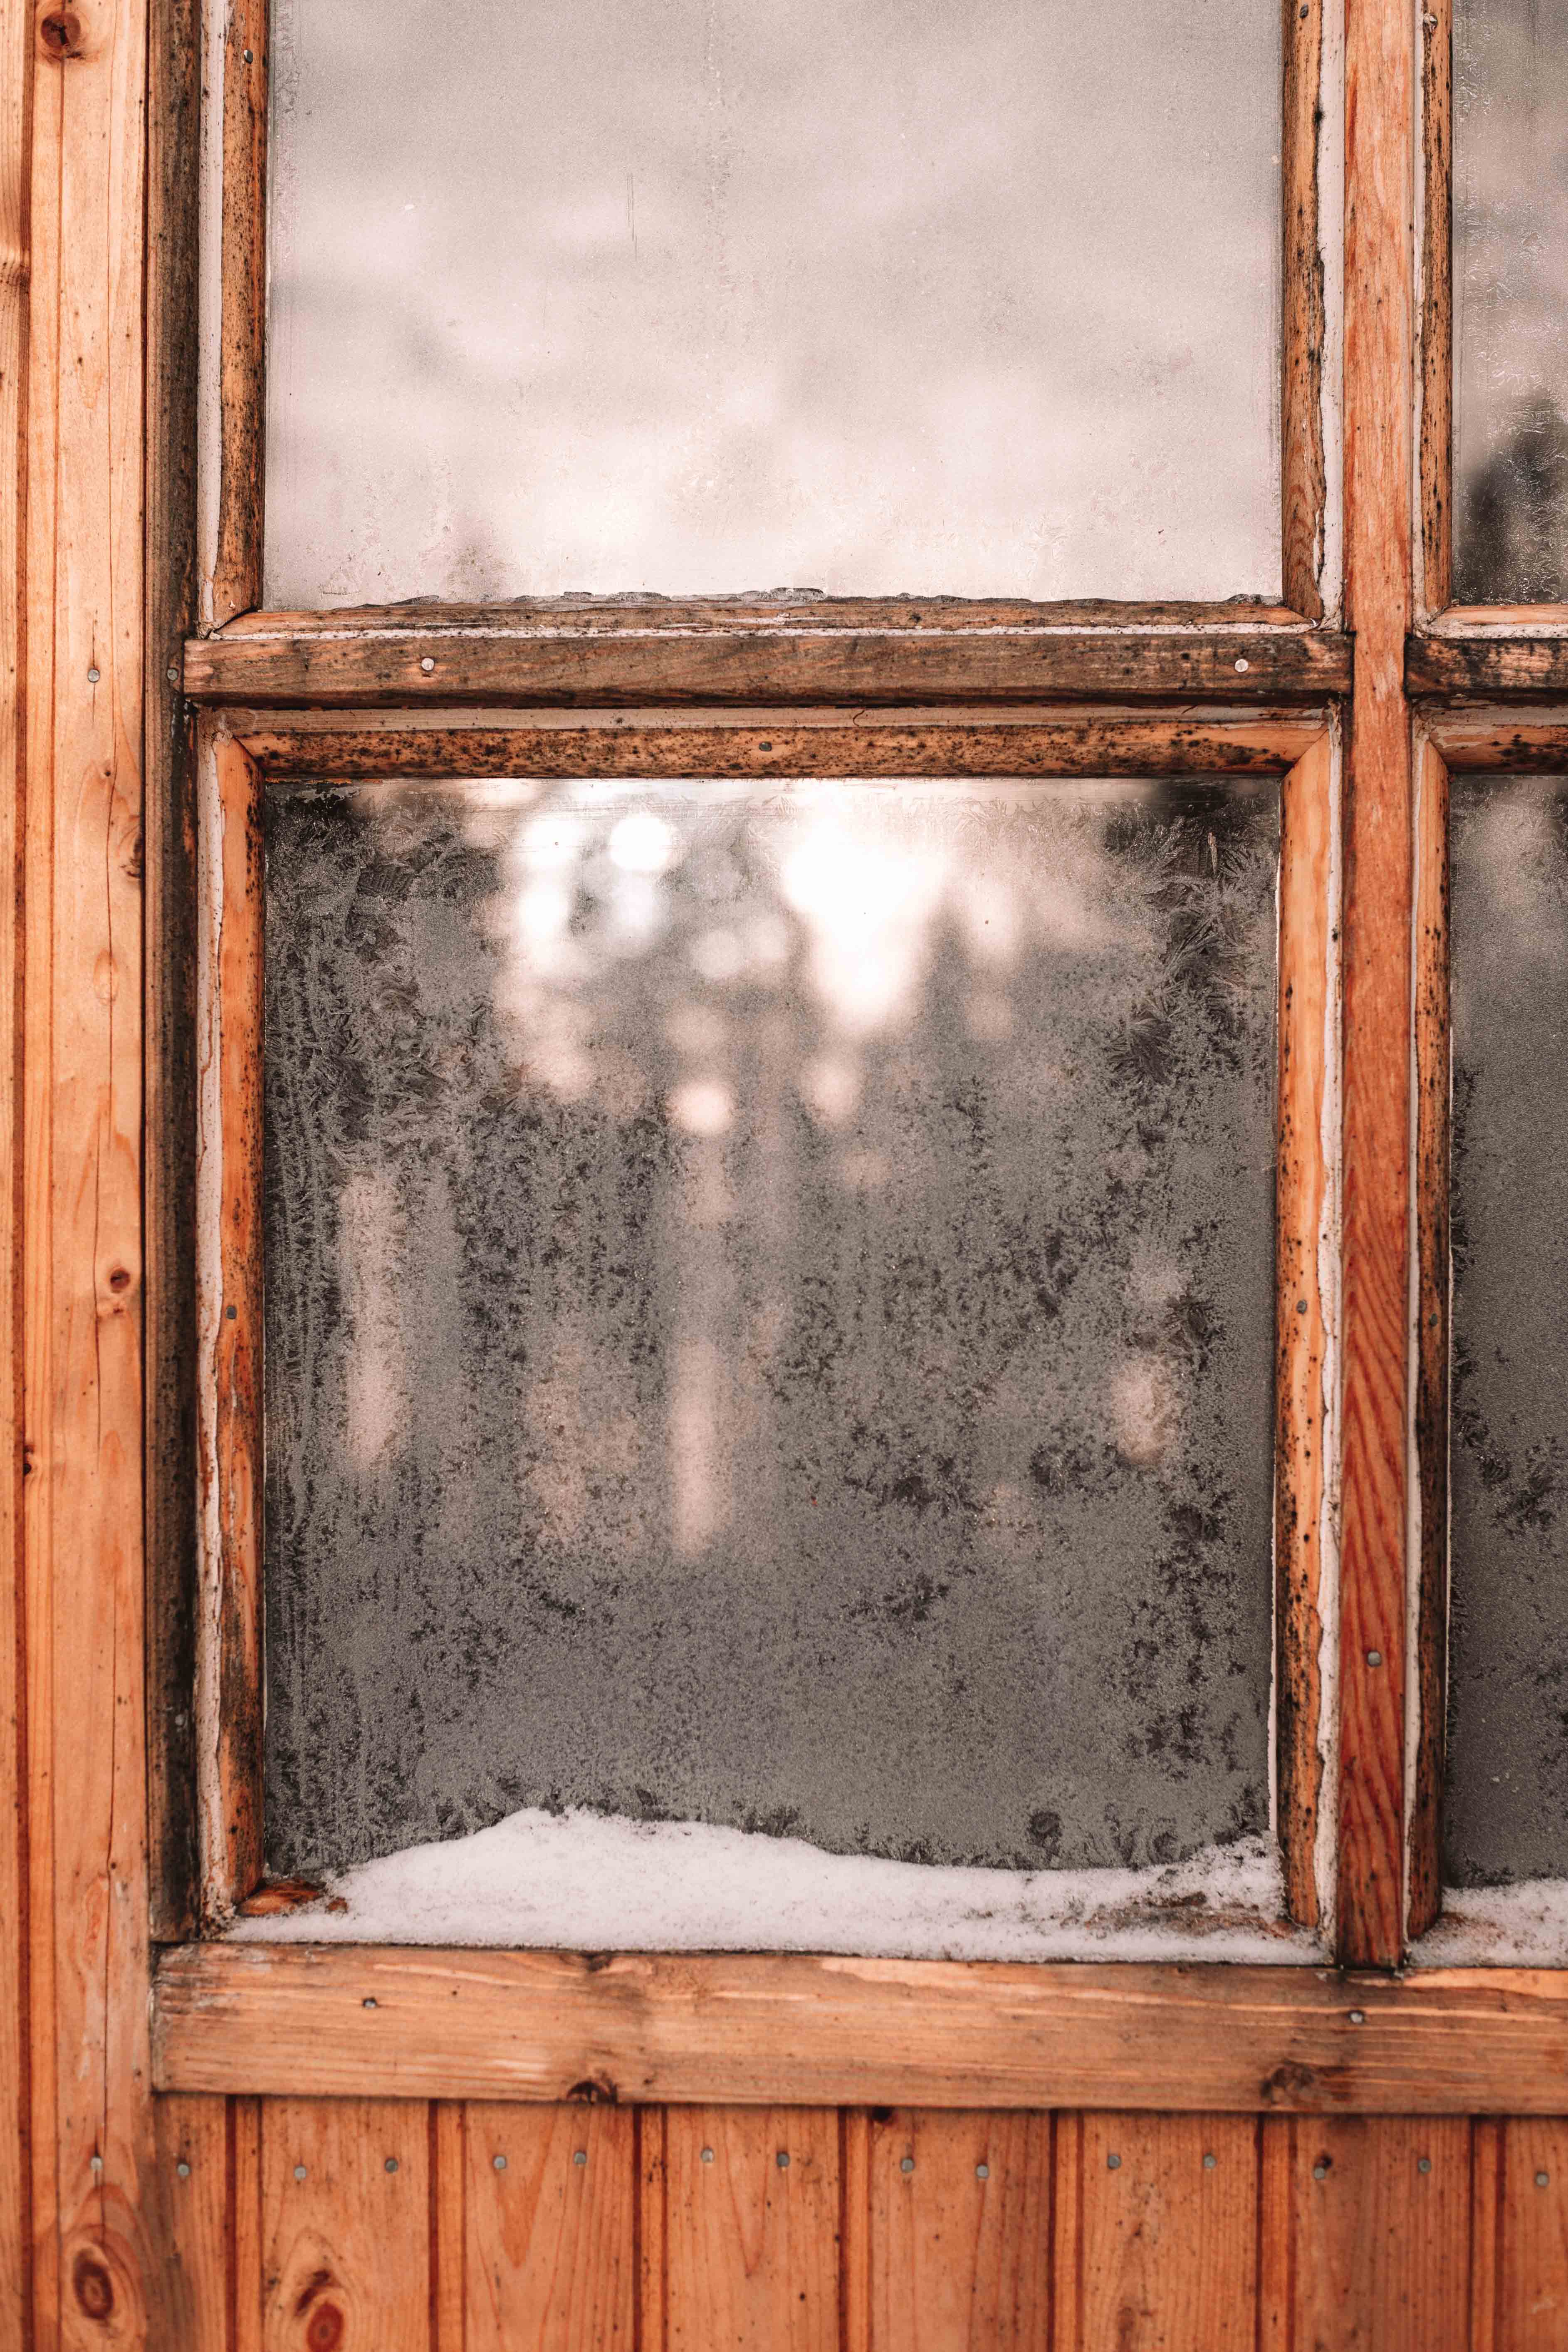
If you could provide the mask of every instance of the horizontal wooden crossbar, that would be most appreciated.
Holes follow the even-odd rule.
[[[159,2090],[273,2095],[695,2103],[1394,2114],[1568,2112],[1568,1972],[1492,1969],[1365,1978],[1296,1967],[1023,1966],[784,1956],[593,1956],[340,1946],[206,1944],[167,1951],[154,1983],[153,2077]]]
[[[1344,635],[1247,607],[1228,608],[1226,620],[1141,620],[1134,607],[1114,625],[1065,625],[1041,607],[931,607],[930,625],[899,608],[846,604],[751,608],[592,607],[522,614],[247,614],[216,635],[191,639],[184,649],[184,689],[195,701],[257,706],[561,702],[919,702],[1049,699],[1299,702],[1345,694],[1351,682],[1351,640]]]

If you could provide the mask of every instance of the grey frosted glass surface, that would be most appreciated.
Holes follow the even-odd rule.
[[[1455,395],[1454,594],[1458,602],[1532,602],[1568,599],[1568,0],[1456,0],[1454,125]]]
[[[337,1866],[543,1804],[787,1832],[834,1851],[1037,1867],[1166,1861],[1267,1826],[1270,1634],[1272,1136],[1277,797],[1271,786],[632,782],[272,789],[268,808],[266,1089],[268,1840],[276,1868]]]
[[[1279,593],[1279,345],[1280,12],[1248,0],[975,0],[967,7],[867,0],[276,0],[271,184],[266,595],[274,606],[630,592],[1211,597]]]
[[[1568,787],[1562,780],[1521,778],[1469,783],[1455,779],[1451,841],[1454,1039],[1452,1578],[1447,1875],[1460,1886],[1568,1876]]]

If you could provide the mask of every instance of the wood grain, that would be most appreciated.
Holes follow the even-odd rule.
[[[1137,628],[1076,630],[1005,622],[985,629],[894,627],[845,620],[834,628],[791,608],[763,627],[734,621],[684,628],[666,614],[621,611],[616,628],[584,627],[574,614],[550,625],[489,619],[467,628],[386,625],[354,632],[337,615],[287,621],[189,641],[184,659],[184,691],[199,701],[252,706],[489,703],[795,702],[851,699],[870,704],[963,700],[1148,699],[1262,703],[1319,700],[1349,688],[1351,649],[1344,636],[1307,627]]]
[[[1313,622],[1321,619],[1326,495],[1322,409],[1322,368],[1325,326],[1323,259],[1320,237],[1319,154],[1322,47],[1322,0],[1286,0],[1282,12],[1284,54],[1282,180],[1284,204],[1281,431],[1282,582],[1286,604]]]
[[[876,2352],[1051,2352],[1050,2231],[1053,2147],[1049,2115],[897,2110],[873,2117],[869,2134],[870,2343]]]
[[[1568,2336],[1568,2119],[1532,2118],[1510,2122],[1503,2128],[1495,2312],[1496,2352],[1560,2352]]]
[[[629,2352],[636,2332],[637,2166],[634,2113],[601,2105],[544,2106],[474,2103],[466,2112],[467,2290],[465,2299],[468,2352]]]
[[[1350,1965],[1393,1967],[1403,1950],[1409,1180],[1411,835],[1409,733],[1403,691],[1404,642],[1410,609],[1411,350],[1412,19],[1377,0],[1348,0],[1346,21],[1347,175],[1345,333],[1347,619],[1357,643],[1348,751],[1345,822],[1342,1323],[1343,1342],[1337,1926],[1340,1956]]]
[[[1420,329],[1421,367],[1420,389],[1421,612],[1435,617],[1449,604],[1451,593],[1453,341],[1452,285],[1452,0],[1424,0],[1421,100],[1422,249]]]
[[[1388,1979],[1297,1968],[897,1962],[773,1956],[583,1956],[512,1952],[439,1952],[413,1948],[201,1945],[165,1953],[154,1983],[154,2081],[160,2089],[353,2095],[558,2100],[592,2092],[625,2101],[914,2105],[939,2107],[1102,2106],[1243,2112],[1468,2114],[1568,2111],[1568,1970],[1442,1969]]]
[[[157,2203],[161,2262],[160,2290],[154,2307],[171,2352],[230,2352],[230,2251],[233,2242],[230,2198],[229,2103],[222,2099],[174,2097],[155,2102]]]
[[[1525,700],[1536,698],[1568,698],[1568,615],[1562,616],[1558,635],[1506,635],[1502,627],[1485,636],[1422,631],[1408,635],[1405,668],[1406,690],[1414,700],[1506,703],[1511,697]]]
[[[1276,1685],[1279,1834],[1289,1916],[1311,1927],[1319,1924],[1323,1906],[1318,1878],[1321,1799],[1324,1770],[1321,1667],[1337,1375],[1332,1323],[1332,1254],[1336,1233],[1332,1141],[1338,996],[1336,966],[1335,762],[1325,736],[1289,772],[1282,794],[1279,902],[1279,1150],[1277,1189]]]
[[[1500,2267],[1505,2149],[1508,2126],[1500,2120],[1477,2119],[1471,2126],[1469,2352],[1506,2352],[1500,2330],[1500,2310],[1503,2284]]]
[[[428,2116],[423,2104],[391,2100],[322,2102],[285,2099],[267,2102],[262,2111],[263,2352],[428,2352],[430,2305]]]
[[[1056,2342],[1061,2352],[1255,2352],[1258,2285],[1258,2133],[1251,2120],[1229,2116],[1110,2113],[1085,2116],[1081,2131],[1081,2233],[1072,2305],[1058,2315]]]
[[[431,2205],[432,2318],[432,2352],[467,2352],[469,2282],[468,2257],[467,2178],[467,2106],[458,2102],[437,2102],[431,2106],[431,2158],[433,2168]]]
[[[839,2337],[837,2242],[839,2209],[838,2117],[819,2108],[698,2107],[672,2110],[667,2119],[667,2251],[666,2340],[670,2352],[718,2352],[718,2347],[754,2347],[754,2352],[837,2352]]]
[[[1424,737],[1449,770],[1469,772],[1563,772],[1568,769],[1568,712],[1552,711],[1524,719],[1515,712],[1441,712],[1426,705],[1420,713]]]
[[[1333,2346],[1336,2352],[1468,2352],[1469,2339],[1470,2126],[1463,2118],[1294,2119],[1284,2126],[1289,2147],[1289,2203],[1281,2222],[1289,2238],[1264,2230],[1264,2261],[1271,2272],[1265,2302],[1281,2313],[1275,2340],[1280,2347]]]
[[[1448,780],[1445,762],[1428,742],[1421,747],[1416,768],[1415,978],[1416,1292],[1415,1467],[1420,1510],[1414,1652],[1417,1723],[1408,1842],[1406,1934],[1415,1937],[1435,1924],[1441,1906],[1441,1815],[1444,1776],[1447,1632],[1449,1387],[1449,1151],[1450,1082],[1448,882]]]
[[[33,68],[27,419],[26,919],[26,1550],[29,1954],[36,2334],[51,2347],[139,2343],[147,2330],[154,2274],[152,2119],[148,2092],[142,1508],[142,245],[145,16],[83,0],[54,29],[40,18],[30,47]]]
[[[28,306],[27,183],[30,47],[22,0],[4,0],[0,7],[0,438],[6,475],[0,507],[0,1207],[5,1240],[0,1254],[0,1424],[5,1434],[0,1467],[0,2347],[17,2352],[31,2336],[32,2294],[26,1991],[28,1905],[26,1843],[26,1725],[24,1518],[23,1210],[24,1206],[22,861],[26,769],[23,737],[26,675],[22,597],[26,482],[26,390]]]
[[[637,2352],[663,2352],[666,2338],[668,2214],[666,2147],[668,2117],[664,2108],[653,2106],[636,2110],[637,2168],[637,2306],[638,2328]]]
[[[261,600],[265,473],[265,384],[268,62],[268,10],[265,0],[226,0],[223,54],[220,355],[220,457],[216,543],[212,586],[212,614],[216,625],[255,608]]]
[[[262,1874],[261,1756],[262,1262],[261,1201],[262,856],[259,772],[233,738],[219,736],[201,763],[197,1235],[199,1546],[195,1701],[202,1907],[207,1922],[223,1922],[257,1885]]]
[[[150,1910],[153,1937],[168,1942],[192,1933],[196,1920],[194,1693],[195,1402],[190,1370],[195,1360],[195,813],[190,730],[179,687],[180,647],[195,623],[195,475],[196,192],[190,166],[198,141],[200,33],[198,0],[149,0],[146,382],[145,835],[146,1012],[145,1289]]]
[[[1324,732],[1321,714],[1281,712],[1138,717],[1123,712],[825,711],[539,713],[500,723],[503,714],[290,714],[280,723],[247,710],[226,713],[226,726],[270,779],[358,781],[403,776],[728,774],[745,775],[963,774],[1058,776],[1130,774],[1279,774],[1301,757]]]
[[[231,2352],[261,2352],[264,2321],[265,2268],[262,2145],[263,2103],[257,2097],[239,2097],[229,2101],[230,2200],[232,2239],[229,2250]]]

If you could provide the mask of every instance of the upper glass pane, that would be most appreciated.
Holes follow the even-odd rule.
[[[976,0],[969,7],[859,0],[276,0],[271,171],[266,596],[272,606],[624,592],[1208,598],[1279,593],[1279,335],[1280,12],[1247,0]]]
[[[1456,0],[1454,33],[1455,444],[1453,593],[1458,602],[1552,603],[1568,598],[1568,0]]]
[[[1447,1862],[1449,1883],[1468,1886],[1568,1875],[1568,782],[1549,778],[1455,780],[1452,803],[1454,1400],[1452,1431],[1452,1601]]]
[[[266,845],[267,1824],[274,1869],[324,1869],[561,1811],[787,1837],[834,1854],[1023,1870],[1157,1865],[1264,1835],[1268,1822],[1277,792],[1269,786],[634,782],[271,788]]]

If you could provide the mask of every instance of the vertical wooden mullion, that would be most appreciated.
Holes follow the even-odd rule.
[[[205,746],[200,761],[197,1232],[199,1535],[196,1718],[201,1885],[204,1916],[223,1921],[260,1878],[262,1328],[261,1172],[261,788],[258,770],[235,740],[220,732]]]
[[[1421,419],[1420,446],[1420,618],[1430,619],[1443,612],[1452,601],[1453,356],[1452,277],[1452,0],[1423,0],[1422,120]]]
[[[1412,821],[1409,733],[1403,684],[1405,639],[1411,612],[1412,161],[1413,14],[1380,0],[1348,0],[1346,26],[1346,615],[1356,638],[1345,807],[1342,1547],[1337,1928],[1340,1956],[1350,1966],[1394,1967],[1401,1957],[1404,1906],[1405,1697],[1410,1268]]]
[[[1320,236],[1319,141],[1323,34],[1321,0],[1281,0],[1284,62],[1282,177],[1284,199],[1281,415],[1282,592],[1285,604],[1311,621],[1322,620],[1326,493],[1322,401],[1325,314],[1323,262]]]
[[[1415,982],[1415,1173],[1416,1193],[1415,1463],[1420,1536],[1414,1560],[1411,1656],[1414,1753],[1408,1837],[1407,1934],[1419,1937],[1435,1923],[1441,1906],[1441,1822],[1446,1714],[1448,1562],[1450,1004],[1448,906],[1448,777],[1446,763],[1429,742],[1416,750]]]
[[[216,532],[211,584],[211,625],[219,626],[261,602],[265,442],[264,371],[267,243],[268,0],[206,0],[225,11],[219,123],[212,127],[221,142],[222,195],[217,229],[221,243],[216,387],[219,407]]]

